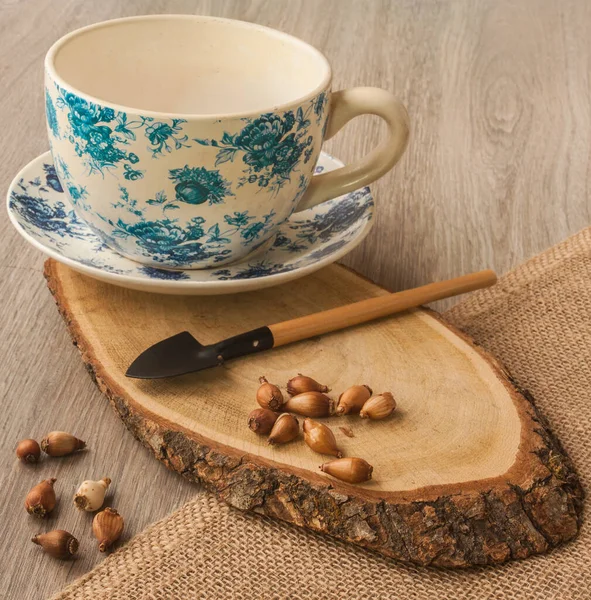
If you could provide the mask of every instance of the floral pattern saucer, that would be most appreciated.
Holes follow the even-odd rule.
[[[270,287],[299,278],[338,260],[358,245],[371,229],[374,204],[369,188],[364,188],[295,214],[281,225],[271,245],[257,251],[238,262],[218,268],[198,270],[169,270],[143,265],[124,257],[107,247],[85,222],[77,217],[55,171],[51,154],[47,152],[31,162],[15,177],[8,191],[8,214],[14,226],[27,241],[51,257],[88,276],[123,287],[143,291],[169,294],[202,295],[233,293]],[[325,153],[321,153],[315,173],[332,170],[342,166],[341,162]]]

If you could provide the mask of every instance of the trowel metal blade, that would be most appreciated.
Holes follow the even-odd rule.
[[[218,365],[220,361],[216,358],[215,352],[208,351],[209,347],[201,345],[189,332],[185,331],[161,341],[148,348],[135,359],[126,372],[126,376],[133,378],[148,379],[171,377],[193,372],[212,367]]]

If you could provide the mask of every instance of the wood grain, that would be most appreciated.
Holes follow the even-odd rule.
[[[574,0],[470,0],[327,1],[305,0],[141,0],[86,2],[79,0],[0,0],[0,123],[3,142],[0,148],[0,180],[5,188],[19,168],[47,149],[43,108],[43,55],[56,38],[75,28],[104,19],[144,13],[203,13],[254,21],[298,35],[324,51],[333,64],[335,89],[360,85],[379,85],[394,92],[408,107],[412,128],[410,145],[396,169],[373,187],[379,204],[376,224],[369,238],[345,262],[393,291],[489,267],[501,273],[590,223],[591,85],[591,3]],[[0,393],[2,409],[0,467],[4,493],[0,516],[5,531],[0,542],[0,598],[36,599],[46,597],[102,559],[84,534],[79,561],[63,565],[42,556],[28,540],[37,525],[27,519],[20,503],[33,481],[56,474],[58,490],[73,492],[78,480],[109,469],[121,511],[133,515],[127,530],[130,535],[179,506],[195,492],[195,487],[166,471],[130,437],[90,382],[50,298],[41,275],[43,257],[21,239],[4,218],[0,222]],[[38,465],[30,475],[14,462],[12,451],[18,438],[40,435],[53,428],[71,429],[87,439],[91,450],[84,456]],[[327,144],[327,150],[347,161],[365,154],[384,134],[380,121],[369,117],[356,119]],[[84,532],[85,520],[65,509],[58,514],[59,525]],[[79,408],[71,411],[73,397]]]
[[[475,273],[468,274],[452,279],[433,283],[388,295],[371,298],[309,314],[278,323],[273,323],[269,327],[273,335],[274,342],[273,346],[277,347],[297,341],[332,332],[387,316],[439,300],[494,285],[497,279],[493,271],[485,270]]]
[[[363,298],[375,300],[392,298],[387,292],[342,267],[329,267],[300,280],[296,288],[289,284],[237,296],[215,297],[158,296],[121,289],[87,277],[51,260],[46,263],[47,281],[78,345],[91,368],[110,390],[141,410],[195,434],[208,445],[218,445],[237,458],[250,455],[303,470],[325,483],[327,479],[316,472],[323,460],[303,443],[272,446],[246,428],[249,413],[258,406],[255,400],[261,374],[285,390],[286,382],[300,370],[330,386],[332,399],[353,384],[367,384],[377,391],[394,391],[399,405],[395,418],[378,423],[353,415],[323,420],[333,429],[346,424],[354,429],[356,438],[348,439],[334,431],[345,455],[363,457],[374,466],[374,479],[360,487],[379,494],[495,477],[504,474],[514,464],[521,436],[520,418],[510,394],[483,357],[432,316],[420,310],[391,317],[263,353],[228,361],[223,367],[169,379],[147,380],[127,378],[124,374],[137,355],[157,341],[179,333],[179,323],[206,345],[260,326],[271,313],[279,319],[300,318],[309,313],[328,311]],[[126,323],[128,313],[137,317]]]
[[[451,567],[491,564],[541,553],[576,536],[581,522],[582,488],[571,464],[541,420],[531,399],[520,393],[496,361],[430,311],[417,309],[360,327],[312,339],[263,355],[252,355],[203,372],[166,380],[140,380],[124,377],[130,361],[153,342],[177,333],[179,318],[195,335],[228,337],[241,328],[255,329],[270,314],[295,318],[313,310],[329,310],[361,297],[376,300],[390,297],[386,291],[342,266],[331,266],[301,280],[296,288],[288,284],[235,297],[161,297],[125,290],[90,279],[50,259],[45,263],[45,276],[60,311],[90,373],[132,433],[165,464],[191,481],[202,483],[235,508],[250,510],[346,540],[405,562]],[[373,466],[373,479],[359,485],[346,484],[317,471],[326,458],[311,451],[300,439],[284,445],[269,446],[264,436],[257,436],[246,427],[261,373],[273,382],[284,385],[299,369],[330,386],[333,395],[363,381],[380,391],[393,390],[400,405],[392,417],[382,421],[363,420],[357,415],[324,417],[344,455],[362,457]],[[355,438],[346,438],[336,427],[343,423],[355,429]],[[137,315],[135,321],[125,326],[127,314]]]

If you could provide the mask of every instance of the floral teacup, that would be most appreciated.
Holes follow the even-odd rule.
[[[408,137],[407,111],[388,92],[374,88],[360,88],[330,93],[331,69],[325,57],[313,47],[284,33],[249,23],[209,17],[182,15],[158,15],[111,20],[74,31],[53,44],[46,57],[46,116],[51,149],[57,173],[77,212],[111,249],[147,265],[174,268],[208,268],[239,260],[272,238],[279,226],[293,213],[368,184],[392,168],[405,149]],[[389,139],[357,163],[311,178],[324,139],[330,138],[352,118],[365,112],[382,116],[389,128]]]

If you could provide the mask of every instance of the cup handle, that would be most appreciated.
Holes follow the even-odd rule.
[[[313,177],[303,197],[297,206],[296,211],[304,210],[325,201],[361,188],[376,180],[390,170],[399,160],[407,146],[409,134],[409,118],[405,107],[390,93],[380,88],[366,87],[359,87],[332,93],[327,127],[324,139],[329,140],[350,120],[362,114],[372,114],[383,118],[386,122],[389,133],[388,138],[362,159],[338,169]]]

